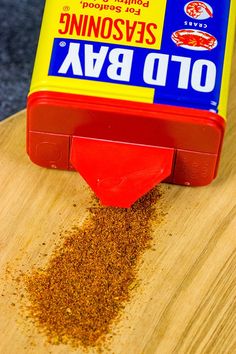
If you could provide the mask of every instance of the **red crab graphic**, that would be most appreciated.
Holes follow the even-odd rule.
[[[179,30],[173,33],[172,35],[172,39],[176,44],[178,46],[185,46],[203,48],[203,49],[212,50],[217,45],[217,41],[215,37],[208,33],[201,31],[196,30],[192,30],[188,29],[190,30]]]
[[[186,7],[186,11],[189,16],[196,19],[203,13],[204,9],[209,16],[209,17],[213,17],[212,11],[210,9],[204,2],[198,1],[192,1],[194,2],[190,2]]]

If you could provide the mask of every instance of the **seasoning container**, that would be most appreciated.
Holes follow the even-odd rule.
[[[27,150],[32,161],[44,167],[77,170],[89,184],[104,205],[127,207],[161,181],[183,185],[200,186],[209,184],[216,177],[226,122],[226,111],[235,24],[236,1],[224,0],[219,4],[218,0],[196,1],[160,0],[111,0],[85,1],[47,0],[46,3],[28,103]]]

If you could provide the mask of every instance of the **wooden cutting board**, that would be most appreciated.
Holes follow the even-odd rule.
[[[234,65],[228,114],[229,121],[218,178],[210,186],[198,188],[171,186],[164,193],[164,209],[167,213],[164,222],[156,227],[154,234],[155,249],[146,252],[139,270],[140,285],[125,308],[120,320],[115,329],[116,334],[111,341],[109,352],[120,354],[159,353],[236,353],[236,150],[236,66]],[[30,162],[25,151],[25,112],[23,111],[0,124],[0,298],[0,353],[5,354],[38,353],[80,353],[81,349],[75,350],[63,345],[53,346],[45,343],[44,337],[38,333],[33,324],[25,324],[17,305],[13,306],[15,286],[9,273],[23,269],[30,269],[34,263],[39,266],[46,263],[56,244],[60,243],[60,231],[82,223],[85,219],[90,198],[90,190],[77,173],[73,172],[43,169]],[[47,246],[46,252],[47,256],[41,257],[45,250],[44,241]],[[232,63],[236,64],[236,52]]]

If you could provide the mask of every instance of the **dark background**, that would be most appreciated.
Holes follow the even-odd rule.
[[[44,0],[0,0],[0,120],[24,108],[26,104],[26,99],[29,88],[33,66],[40,28],[42,15],[44,4]]]

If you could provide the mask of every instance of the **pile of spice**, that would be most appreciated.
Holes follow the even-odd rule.
[[[76,346],[81,345],[85,347],[98,345],[107,333],[108,334],[112,324],[130,296],[130,289],[134,281],[137,270],[137,264],[143,252],[150,244],[152,237],[152,221],[158,217],[156,205],[161,196],[160,188],[156,188],[143,197],[129,209],[124,209],[100,206],[96,199],[89,211],[89,215],[82,228],[75,228],[65,236],[63,244],[54,253],[45,269],[36,270],[24,277],[29,300],[29,310],[38,328],[47,335],[49,342],[58,344],[64,343]]]

